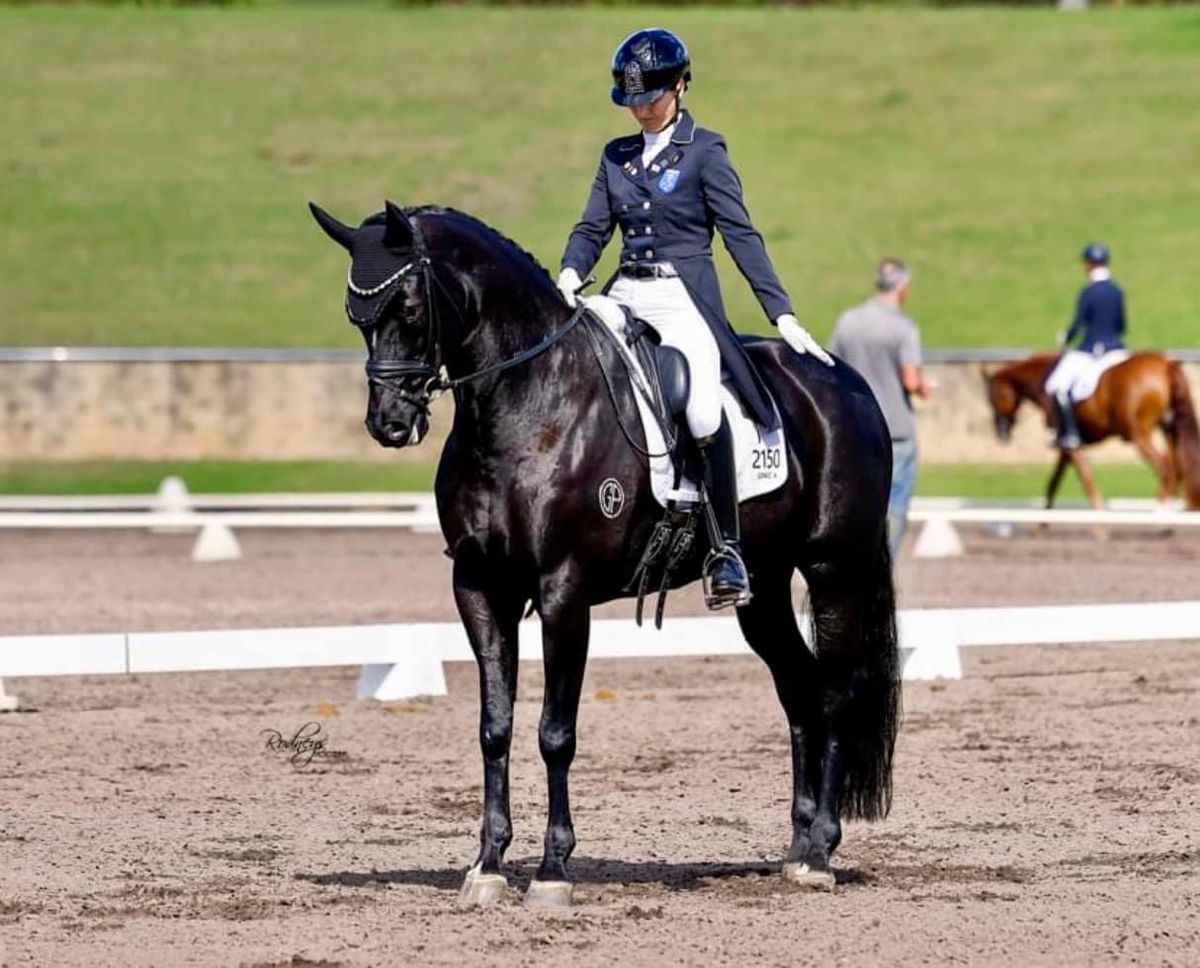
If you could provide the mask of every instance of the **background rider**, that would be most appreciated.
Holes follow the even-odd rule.
[[[1110,254],[1107,245],[1094,243],[1085,247],[1082,256],[1089,283],[1080,291],[1073,322],[1059,343],[1067,348],[1055,368],[1047,378],[1046,391],[1054,403],[1058,419],[1057,446],[1067,451],[1080,448],[1082,442],[1074,412],[1074,405],[1082,396],[1073,390],[1079,381],[1085,380],[1094,387],[1096,371],[1104,367],[1106,354],[1123,351],[1126,317],[1123,291],[1112,281],[1109,266]],[[1069,348],[1075,339],[1079,340],[1077,348]]]

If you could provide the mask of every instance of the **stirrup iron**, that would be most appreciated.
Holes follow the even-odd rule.
[[[704,560],[701,578],[705,605],[711,610],[719,610],[730,606],[741,607],[750,603],[753,595],[748,583],[746,588],[737,593],[733,598],[715,594],[712,588],[711,576],[721,558],[737,562],[743,574],[748,575],[744,562],[737,550],[729,546],[724,546],[710,551]]]

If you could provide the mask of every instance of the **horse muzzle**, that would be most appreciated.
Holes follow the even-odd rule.
[[[369,433],[381,446],[395,448],[418,445],[427,435],[430,423],[424,413],[417,412],[409,419],[397,418],[381,419],[378,414],[368,416],[366,423]]]
[[[1010,418],[998,417],[995,421],[995,430],[997,438],[1004,443],[1008,443],[1011,439],[1013,427],[1013,422]]]

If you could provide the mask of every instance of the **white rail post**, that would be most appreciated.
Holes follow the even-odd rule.
[[[20,704],[18,697],[7,693],[5,689],[3,680],[0,678],[0,712],[7,712],[19,710]]]
[[[913,555],[917,558],[942,558],[963,556],[964,547],[959,534],[947,518],[935,515],[930,517],[922,529],[913,548]]]

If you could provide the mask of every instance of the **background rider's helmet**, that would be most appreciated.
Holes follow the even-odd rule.
[[[650,28],[637,31],[622,41],[614,53],[611,67],[614,84],[611,95],[614,104],[627,107],[651,103],[673,89],[680,78],[691,81],[690,56],[684,42],[671,31],[660,28]]]
[[[1101,243],[1091,243],[1084,248],[1082,256],[1083,261],[1089,264],[1096,265],[1108,265],[1110,258],[1110,253],[1108,247]]]

